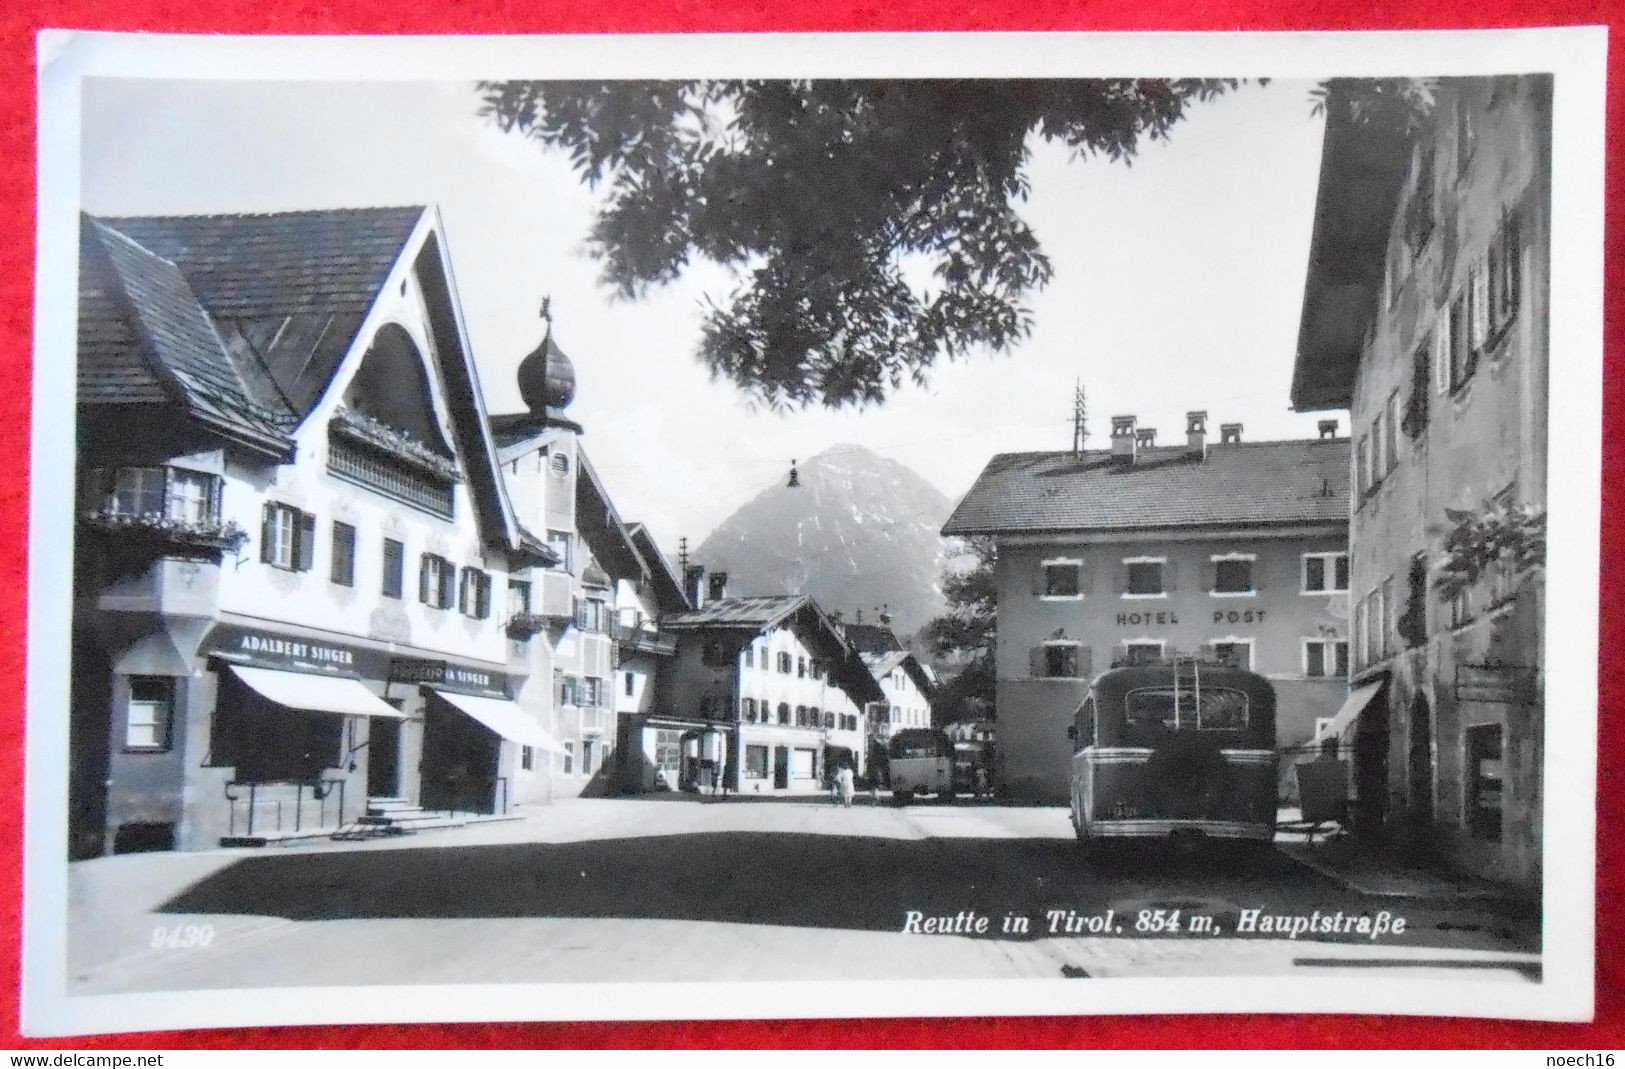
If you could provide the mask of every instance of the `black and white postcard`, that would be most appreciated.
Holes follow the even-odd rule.
[[[396,1021],[1301,1011],[1587,1019],[1592,1006],[1605,30],[1464,33],[463,38],[199,38],[50,32],[41,38],[39,263],[32,470],[24,1029],[34,1036],[215,1025]]]

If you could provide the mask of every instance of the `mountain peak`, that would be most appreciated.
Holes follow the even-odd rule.
[[[693,559],[709,569],[728,571],[730,592],[751,595],[806,593],[828,611],[841,611],[850,619],[861,609],[867,619],[883,605],[889,606],[898,635],[907,637],[944,609],[939,583],[943,557],[940,529],[952,507],[945,495],[906,466],[853,442],[830,446],[801,464],[801,485],[793,489],[776,480],[719,525],[699,547]]]

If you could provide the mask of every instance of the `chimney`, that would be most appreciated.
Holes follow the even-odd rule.
[[[1133,465],[1137,449],[1136,418],[1133,414],[1113,416],[1111,420],[1111,451],[1114,462],[1127,465]]]
[[[1136,445],[1137,449],[1151,448],[1155,445],[1156,433],[1156,429],[1151,427],[1141,427],[1136,429]]]
[[[1187,412],[1187,441],[1189,451],[1197,455],[1198,459],[1205,459],[1206,449],[1206,429],[1207,412],[1203,410],[1195,410]]]
[[[704,602],[705,586],[704,582],[706,571],[702,564],[689,564],[684,567],[684,587],[691,605],[695,609],[701,608]]]
[[[1226,423],[1220,425],[1221,439],[1221,444],[1240,444],[1243,424],[1236,421],[1236,423]]]
[[[1319,420],[1318,425],[1319,435],[1320,439],[1336,438],[1338,433],[1338,422],[1336,418]]]
[[[710,603],[726,599],[726,589],[728,577],[728,573],[723,571],[715,571],[708,576],[707,596],[706,600]]]

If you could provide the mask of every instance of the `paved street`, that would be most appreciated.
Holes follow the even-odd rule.
[[[1539,978],[1535,922],[1484,905],[1361,896],[1274,851],[1250,855],[1218,849],[1136,851],[1088,861],[1078,854],[1064,810],[972,804],[834,807],[823,800],[705,801],[686,798],[570,800],[537,809],[525,820],[366,842],[203,853],[123,855],[74,864],[69,962],[74,993],[291,985],[599,980],[934,978],[1336,973],[1451,974],[1525,982]],[[1268,916],[1311,916],[1317,910],[1325,917],[1388,914],[1405,919],[1405,932],[1373,939],[1353,933],[1285,939],[1263,933]],[[1113,931],[1049,934],[1048,910],[1069,911]],[[988,920],[988,934],[906,934],[914,910],[918,927],[966,926],[969,912]],[[188,926],[210,926],[207,947],[154,946],[154,932],[185,934]],[[1158,909],[1182,914],[1180,934],[1159,936],[1135,930]],[[1026,933],[1000,931],[1007,913],[1030,918]],[[1212,929],[1192,935],[1192,917],[1211,917]],[[1260,932],[1237,933],[1254,908]]]

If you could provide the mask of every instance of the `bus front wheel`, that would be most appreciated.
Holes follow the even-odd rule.
[[[898,805],[906,805],[911,803],[914,792],[907,790],[899,790],[894,793],[894,803]]]

